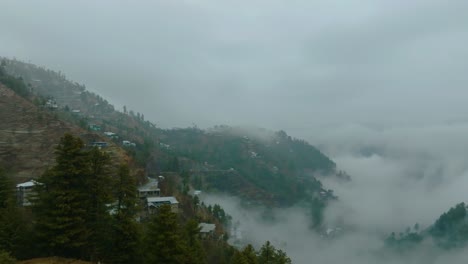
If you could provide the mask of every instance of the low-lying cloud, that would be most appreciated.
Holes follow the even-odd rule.
[[[332,240],[321,238],[319,234],[310,231],[308,217],[304,211],[299,208],[278,209],[274,211],[276,222],[265,222],[261,217],[264,208],[244,209],[235,198],[210,196],[207,201],[221,204],[234,218],[234,222],[239,221],[244,232],[243,241],[258,246],[268,239],[277,246],[286,250],[296,263],[447,263],[459,263],[468,260],[468,254],[462,251],[454,251],[446,252],[434,250],[430,241],[426,241],[426,245],[405,256],[399,256],[388,253],[384,254],[380,251],[384,245],[384,239],[392,232],[404,232],[407,227],[412,228],[417,222],[422,230],[431,226],[439,216],[457,203],[466,201],[466,186],[468,186],[468,139],[468,125],[461,123],[432,126],[380,128],[353,125],[308,137],[311,142],[319,143],[323,151],[332,157],[340,169],[347,171],[352,177],[352,182],[339,182],[329,178],[322,178],[325,187],[333,190],[340,200],[331,204],[326,210],[325,223],[330,227],[342,226],[346,231],[342,235]]]

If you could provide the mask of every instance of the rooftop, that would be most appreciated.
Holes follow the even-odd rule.
[[[29,181],[22,183],[16,185],[17,188],[24,187],[22,188],[28,187],[32,187],[36,185],[37,183],[36,181],[32,180],[30,181]]]
[[[214,232],[214,231],[216,227],[216,225],[214,224],[204,223],[200,223],[199,226],[201,228],[200,233],[205,233]]]
[[[157,190],[158,188],[158,180],[151,178],[148,177],[148,182],[145,184],[139,187],[138,188],[139,192],[140,191]]]
[[[171,196],[167,197],[148,197],[147,200],[148,203],[164,203],[177,204],[179,203],[175,197]]]

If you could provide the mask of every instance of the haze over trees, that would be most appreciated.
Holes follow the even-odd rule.
[[[32,222],[21,216],[20,211],[17,207],[11,182],[4,173],[0,171],[0,224],[0,241],[1,257],[6,264],[9,259],[8,252],[17,258],[47,256],[57,256],[87,260],[94,262],[103,261],[110,263],[208,263],[204,247],[199,237],[198,221],[191,219],[182,224],[177,214],[173,213],[169,206],[161,206],[147,224],[135,222],[138,201],[135,180],[130,175],[128,165],[122,164],[113,169],[108,154],[96,148],[85,147],[82,140],[69,134],[65,134],[56,148],[56,164],[37,179],[35,190],[37,194],[33,201]],[[218,251],[229,250],[228,257],[237,251],[232,247],[210,246],[209,250]],[[32,225],[32,232],[27,232],[28,225]],[[230,264],[230,256],[225,261]],[[27,254],[22,252],[29,249]],[[29,243],[22,243],[29,239]]]

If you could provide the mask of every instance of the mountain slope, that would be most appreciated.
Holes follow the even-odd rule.
[[[161,129],[144,119],[144,115],[124,108],[123,112],[116,111],[105,99],[86,90],[84,86],[68,80],[62,74],[29,64],[14,60],[5,60],[5,68],[11,74],[22,77],[31,87],[33,93],[43,98],[42,105],[46,99],[51,99],[58,104],[59,118],[78,125],[83,129],[100,128],[94,132],[104,137],[104,132],[111,132],[117,135],[112,141],[126,150],[145,169],[148,176],[156,176],[164,172],[173,172],[185,174],[193,188],[232,194],[243,198],[250,203],[257,203],[273,206],[288,206],[299,203],[316,208],[323,208],[328,200],[336,198],[330,190],[326,190],[316,176],[321,175],[344,175],[337,172],[335,163],[314,147],[304,141],[291,138],[284,131],[274,132],[258,129],[243,129],[221,126],[204,131],[196,128],[174,129]],[[123,146],[123,139],[136,143],[134,147]]]
[[[88,143],[92,141],[101,141],[106,140],[99,135],[91,133],[77,126],[62,119],[60,112],[41,107],[28,100],[36,97],[32,95],[29,97],[20,96],[14,91],[0,82],[0,165],[7,170],[10,174],[15,176],[15,181],[22,181],[37,177],[43,173],[45,169],[53,164],[55,147],[59,140],[65,133],[69,133],[80,136]],[[124,159],[126,155],[117,148],[112,146],[107,150],[112,153],[115,159]]]

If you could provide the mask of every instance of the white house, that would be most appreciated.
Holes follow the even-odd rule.
[[[134,147],[136,147],[136,143],[131,142],[127,140],[123,140],[122,143],[123,146]]]
[[[31,206],[31,202],[30,198],[36,193],[33,191],[34,186],[39,183],[33,180],[22,183],[16,185],[17,199],[19,205],[24,206]]]
[[[178,213],[178,209],[179,203],[175,197],[171,196],[167,197],[150,197],[146,198],[148,211],[150,214],[155,213],[156,213],[157,209],[162,205],[167,204],[171,206],[171,211],[174,213]]]
[[[158,180],[152,178],[148,178],[148,183],[145,184],[145,185],[138,187],[138,195],[141,199],[145,199],[149,197],[159,197],[160,195],[160,190],[158,186]]]

